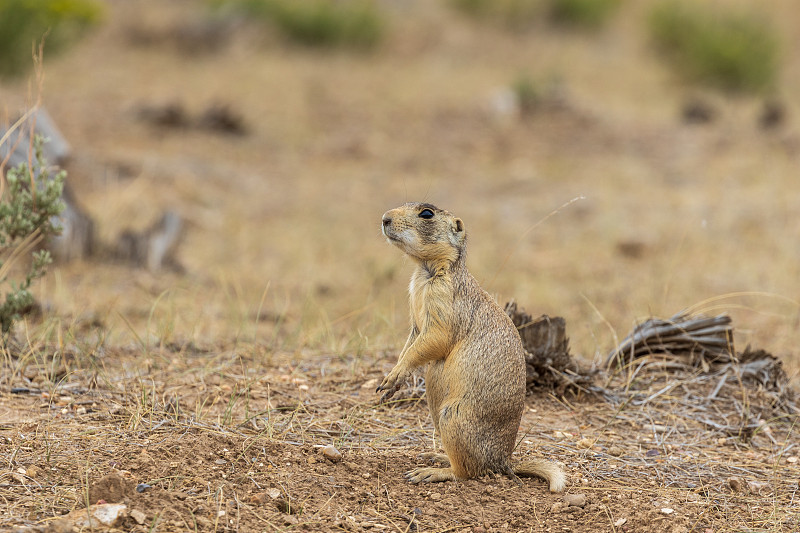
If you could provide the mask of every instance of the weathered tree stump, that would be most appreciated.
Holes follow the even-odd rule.
[[[571,386],[579,387],[584,384],[588,384],[591,380],[587,373],[582,373],[569,352],[569,341],[566,335],[565,320],[561,317],[550,317],[545,314],[535,320],[513,301],[506,304],[505,311],[516,325],[526,352],[526,384],[528,389],[539,387],[554,387],[562,391]]]

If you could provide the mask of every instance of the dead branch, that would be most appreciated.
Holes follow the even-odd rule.
[[[623,340],[607,357],[606,366],[610,367],[614,362],[621,367],[640,357],[652,354],[665,353],[686,358],[694,365],[703,362],[725,363],[735,361],[731,321],[730,316],[722,315],[714,317],[695,317],[680,313],[667,320],[652,318],[636,326],[630,335]]]

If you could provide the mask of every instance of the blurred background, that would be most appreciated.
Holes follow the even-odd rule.
[[[39,99],[72,149],[64,165],[76,200],[94,222],[99,243],[113,243],[124,231],[146,231],[166,210],[182,217],[184,231],[172,266],[152,270],[104,256],[57,262],[33,288],[45,318],[20,322],[19,335],[43,335],[86,346],[248,346],[260,352],[370,356],[401,348],[407,332],[406,286],[413,264],[380,236],[381,213],[406,201],[429,201],[463,218],[470,238],[468,265],[480,283],[502,303],[513,298],[530,313],[565,316],[573,350],[589,361],[603,358],[638,321],[652,315],[668,317],[684,309],[733,315],[738,350],[750,344],[781,356],[794,376],[800,368],[798,289],[800,271],[800,5],[790,0],[688,2],[677,0],[45,0],[6,0],[0,7],[0,116],[11,122]],[[39,78],[31,58],[32,45],[48,30]]]

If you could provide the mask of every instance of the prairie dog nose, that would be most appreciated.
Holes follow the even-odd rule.
[[[386,215],[384,215],[382,219],[382,223],[383,227],[386,227],[390,225],[392,221],[392,218]]]

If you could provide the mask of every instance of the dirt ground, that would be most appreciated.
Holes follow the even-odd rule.
[[[42,101],[73,147],[69,179],[107,243],[126,228],[145,228],[166,208],[179,212],[189,226],[177,257],[184,270],[153,273],[106,261],[56,264],[35,291],[45,313],[18,326],[15,345],[2,351],[0,387],[0,529],[61,530],[60,516],[98,502],[124,501],[130,515],[116,528],[127,531],[399,531],[700,532],[800,530],[797,420],[757,389],[727,383],[724,398],[710,394],[720,376],[696,375],[684,385],[663,371],[615,398],[537,391],[528,397],[514,457],[543,456],[562,463],[570,476],[567,493],[586,497],[583,506],[568,506],[539,480],[496,477],[433,485],[411,486],[402,477],[435,442],[425,400],[410,394],[394,405],[378,406],[374,385],[389,370],[407,334],[406,286],[412,265],[379,236],[379,215],[404,201],[426,200],[459,214],[470,233],[469,268],[500,303],[513,298],[533,313],[565,316],[573,351],[584,366],[598,365],[642,316],[670,316],[682,309],[733,316],[739,350],[750,344],[778,355],[795,389],[800,362],[798,170],[800,162],[800,58],[787,52],[777,95],[786,104],[788,119],[777,130],[763,131],[756,121],[764,98],[707,93],[678,84],[648,44],[642,22],[649,2],[625,2],[607,29],[591,35],[541,27],[523,34],[483,27],[453,13],[445,2],[385,2],[391,23],[385,43],[369,54],[299,49],[255,25],[238,21],[230,38],[207,50],[191,46],[191,32],[205,8],[200,1],[109,0],[103,25],[65,54],[46,61]],[[508,116],[496,103],[520,72],[554,88],[551,105],[529,117]],[[792,1],[767,1],[788,51],[800,46],[799,12]],[[207,109],[220,104],[242,119],[245,135],[230,135],[194,126]],[[710,100],[720,118],[702,127],[681,122],[681,105],[698,94]],[[177,104],[191,124],[167,128],[144,120],[142,110]],[[0,104],[11,114],[24,106],[30,85],[20,80],[0,82]],[[752,424],[758,429],[745,435],[730,428]],[[325,446],[335,446],[342,458],[326,458]],[[720,427],[697,421],[700,410]]]
[[[38,375],[27,388],[5,389],[0,401],[2,440],[12,467],[2,473],[3,525],[45,524],[70,510],[98,502],[125,502],[131,515],[117,527],[130,531],[396,530],[401,531],[793,531],[799,528],[797,495],[800,472],[793,426],[771,418],[767,430],[748,440],[689,424],[662,408],[613,407],[596,399],[561,399],[543,394],[529,396],[515,456],[545,456],[563,463],[570,477],[567,493],[585,496],[584,507],[567,506],[538,479],[523,479],[521,486],[501,475],[454,483],[415,486],[406,482],[402,474],[420,463],[417,454],[432,447],[433,433],[424,400],[411,397],[392,406],[376,406],[374,386],[389,364],[316,357],[313,362],[276,358],[264,366],[262,354],[240,350],[214,354],[187,349],[180,351],[154,351],[146,369],[133,354],[116,354],[114,366],[102,372],[116,383],[95,383],[97,369],[75,370],[52,383]],[[333,445],[342,455],[330,460],[321,451]],[[734,491],[730,479],[737,478],[746,488]],[[133,511],[142,513],[138,524]]]

